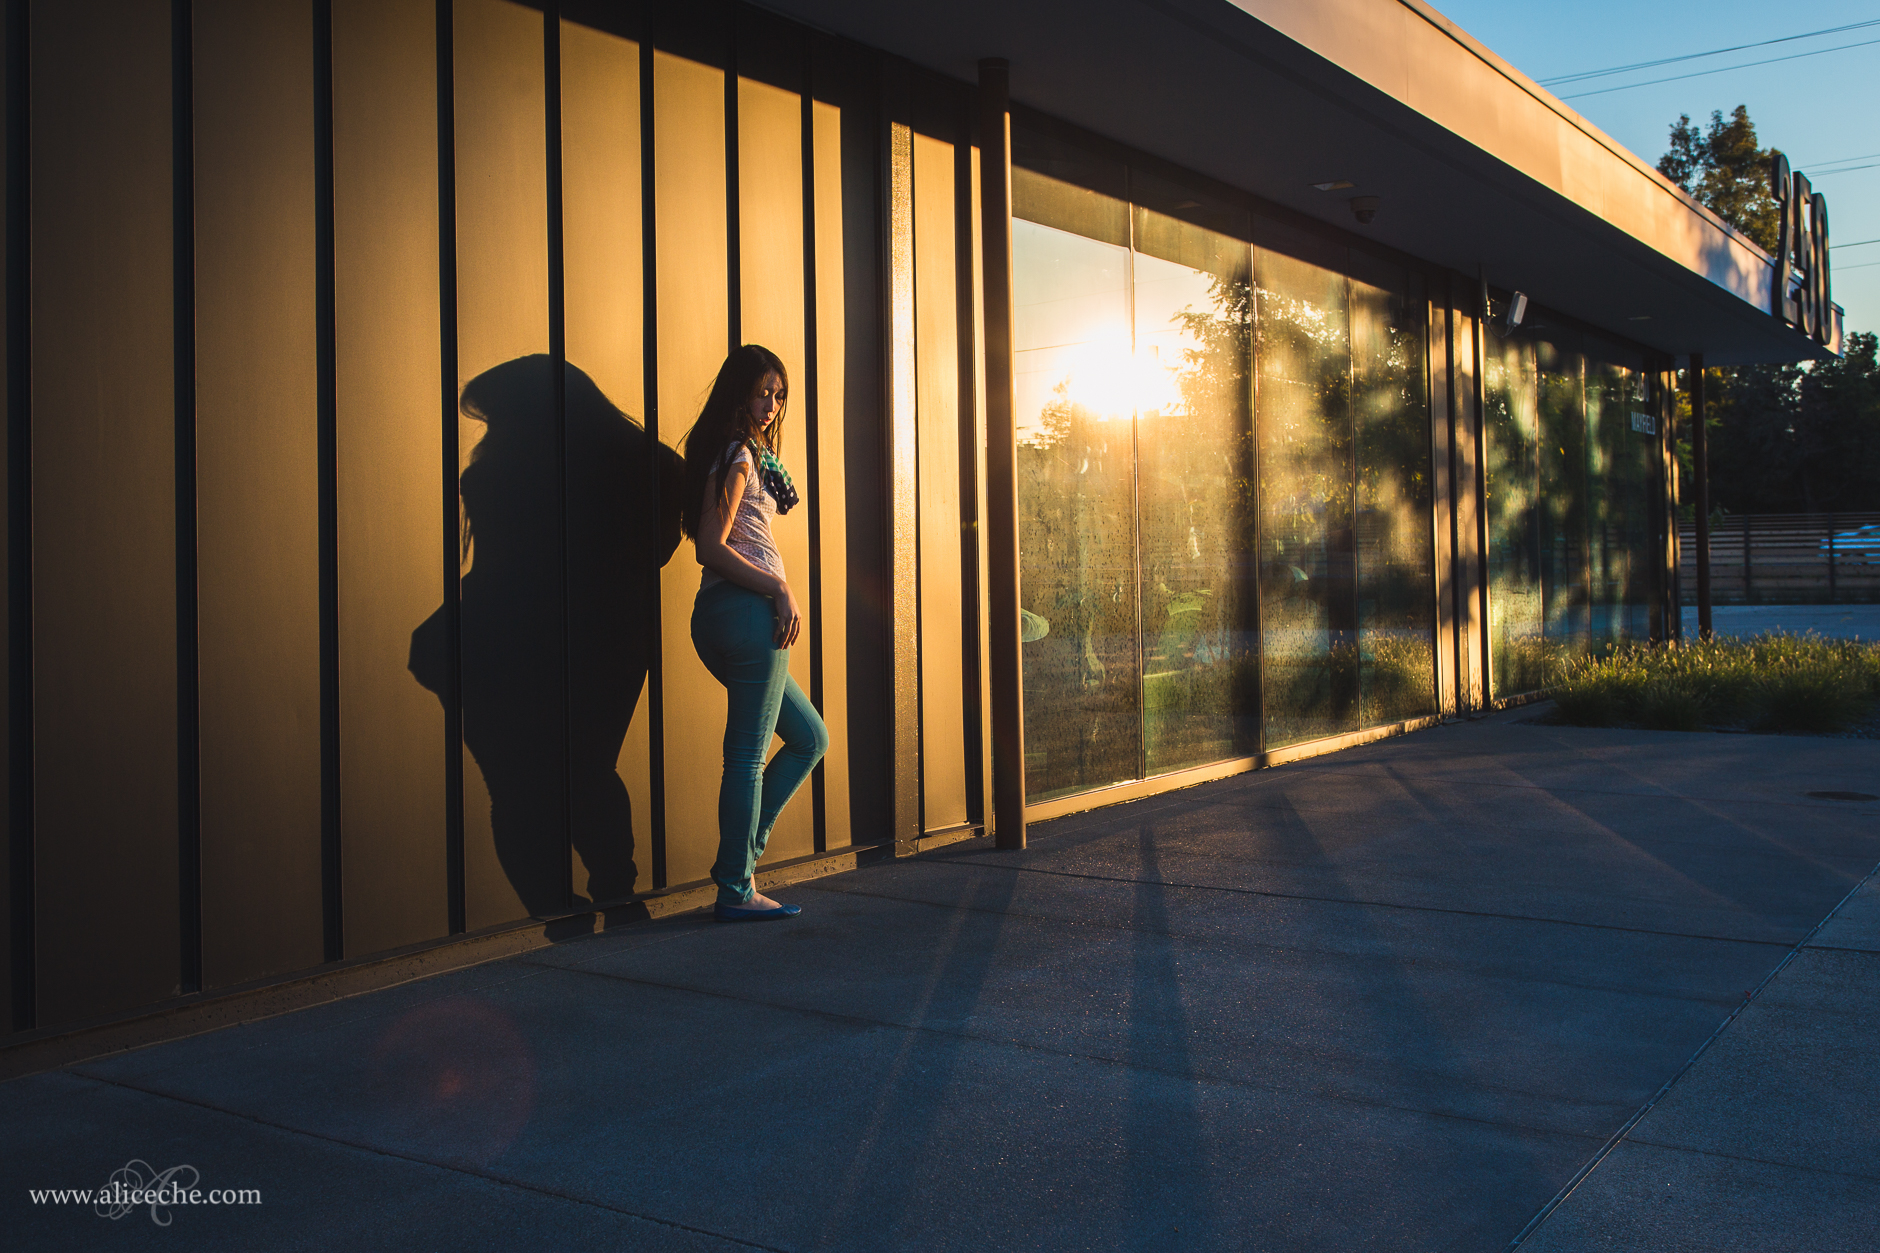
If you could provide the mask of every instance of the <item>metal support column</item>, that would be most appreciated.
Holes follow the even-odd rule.
[[[1707,640],[1712,637],[1711,549],[1709,483],[1707,453],[1705,374],[1703,353],[1692,353],[1690,359],[1687,380],[1691,409],[1694,492],[1696,593],[1700,639]]]
[[[990,671],[993,778],[991,822],[999,849],[1025,846],[1025,793],[1019,589],[1019,564],[1013,327],[1009,66],[1004,59],[985,59],[979,65],[985,377],[986,381],[987,575],[989,626],[987,653]]]

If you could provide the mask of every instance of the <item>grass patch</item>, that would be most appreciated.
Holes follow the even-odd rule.
[[[1767,633],[1747,640],[1727,639],[1668,645],[1623,644],[1560,666],[1553,681],[1559,721],[1572,725],[1691,731],[1708,729],[1765,732],[1834,733],[1868,720],[1880,695],[1880,644]]]

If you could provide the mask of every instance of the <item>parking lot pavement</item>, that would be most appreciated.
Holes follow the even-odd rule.
[[[1814,633],[1831,638],[1856,638],[1868,641],[1880,640],[1880,605],[1718,605],[1713,607],[1713,631],[1719,635],[1745,637],[1771,631],[1782,631],[1794,634]],[[1696,639],[1698,630],[1698,613],[1695,606],[1685,606],[1682,611],[1682,628],[1685,639]]]

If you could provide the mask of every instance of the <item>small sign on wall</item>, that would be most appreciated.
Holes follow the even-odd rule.
[[[1636,432],[1654,436],[1656,432],[1655,415],[1631,410],[1630,417],[1631,429]]]

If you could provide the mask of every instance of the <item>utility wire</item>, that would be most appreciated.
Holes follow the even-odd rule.
[[[1857,165],[1810,173],[1810,178],[1818,178],[1848,172],[1854,172],[1867,169],[1880,168],[1880,163]]]
[[[1847,248],[1870,245],[1876,243],[1880,243],[1880,238],[1849,243],[1831,245],[1831,248]]]
[[[1574,83],[1585,80],[1733,52],[1880,25],[1880,18],[1847,25],[1692,54],[1598,70],[1580,72],[1539,80],[1544,85],[1550,86]]]
[[[1710,75],[1739,69],[1771,64],[1880,43],[1880,38],[1813,51],[1690,73],[1560,97],[1562,101],[1633,89],[1640,87]]]

